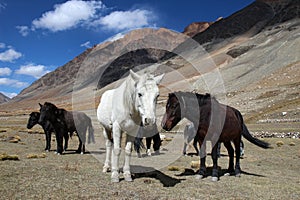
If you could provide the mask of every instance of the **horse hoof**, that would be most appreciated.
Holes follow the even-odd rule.
[[[142,157],[140,153],[137,153],[137,157],[139,158],[143,158]]]
[[[106,173],[110,171],[110,170],[108,166],[104,166],[103,169],[103,171],[101,172]]]
[[[218,181],[218,177],[212,177],[212,181],[214,182]]]
[[[151,156],[152,154],[151,155],[151,150],[149,149],[147,149],[147,156]]]
[[[230,173],[228,172],[223,175],[225,176],[230,176]]]
[[[196,176],[195,174],[195,179],[199,180],[204,178],[204,176],[199,174],[197,174]]]
[[[235,177],[241,177],[241,173],[237,173],[236,175],[235,173]]]
[[[82,152],[79,154],[83,155],[85,153]]]
[[[111,182],[114,183],[118,183],[119,181],[119,173],[117,171],[113,171],[111,175]]]
[[[49,152],[49,150],[44,150],[47,152]]]
[[[57,154],[56,150],[54,153],[55,154]]]
[[[132,182],[133,181],[131,175],[132,174],[124,174],[124,178],[126,182]]]
[[[119,183],[119,178],[111,178],[111,182],[114,183]]]

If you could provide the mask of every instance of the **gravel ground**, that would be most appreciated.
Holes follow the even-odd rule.
[[[240,161],[243,173],[240,178],[232,176],[222,176],[228,164],[228,156],[223,146],[221,152],[222,156],[219,160],[220,172],[220,179],[217,183],[211,181],[210,171],[212,163],[209,155],[207,159],[208,177],[198,181],[193,176],[198,169],[191,168],[191,161],[198,161],[197,156],[181,156],[182,141],[168,134],[169,142],[164,141],[161,151],[161,155],[140,158],[138,162],[134,153],[133,158],[133,182],[126,182],[122,180],[118,183],[110,183],[110,174],[101,173],[103,164],[101,157],[104,153],[104,146],[99,145],[89,146],[90,152],[84,155],[75,154],[73,150],[77,148],[78,140],[75,136],[70,142],[70,150],[61,156],[55,155],[53,151],[44,153],[45,138],[43,134],[30,134],[7,128],[0,132],[0,154],[18,155],[19,161],[8,160],[0,161],[0,199],[130,199],[300,199],[300,177],[299,173],[300,163],[300,140],[289,138],[263,138],[275,148],[264,150],[245,141],[245,157]],[[164,159],[174,156],[171,150],[171,146],[177,146],[173,163]],[[29,154],[36,154],[38,158],[31,159],[27,158]],[[19,138],[16,143],[8,142],[13,138]],[[52,150],[56,145],[52,140]],[[155,169],[156,163],[160,168]],[[96,137],[98,141],[102,138]]]

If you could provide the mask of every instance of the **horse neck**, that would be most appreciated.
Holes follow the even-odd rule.
[[[133,80],[132,79],[128,77],[126,81],[124,82],[123,99],[123,103],[125,107],[130,113],[130,114],[134,114],[134,115],[138,114],[138,111],[136,107],[135,106],[135,89],[134,84],[135,84]]]
[[[182,118],[187,118],[188,120],[193,122],[196,127],[199,122],[201,106],[207,104],[207,101],[203,95],[199,95],[195,94],[187,93],[187,95],[181,95],[180,99],[180,103],[182,111],[181,116],[182,114]]]

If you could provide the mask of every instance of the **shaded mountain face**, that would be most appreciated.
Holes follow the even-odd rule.
[[[120,79],[121,78],[131,69],[136,68],[136,70],[141,70],[145,68],[151,64],[158,62],[168,51],[163,50],[159,49],[154,49],[149,48],[145,49],[140,49],[133,51],[131,51],[119,57],[110,64],[105,70],[101,78],[98,82],[97,87],[97,89],[104,87],[109,84]]]
[[[7,102],[11,99],[10,98],[1,93],[0,94],[0,104]]]
[[[205,44],[211,42],[217,41],[217,43],[219,39],[225,39],[248,32],[252,32],[250,34],[254,35],[262,30],[268,26],[272,26],[278,23],[281,23],[294,18],[299,18],[300,14],[300,4],[299,0],[258,0],[251,4],[245,8],[237,12],[226,18],[220,20],[210,26],[203,32],[197,34],[192,38],[201,44]],[[205,47],[209,50],[209,44]]]

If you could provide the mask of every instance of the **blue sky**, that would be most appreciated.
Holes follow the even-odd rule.
[[[87,48],[100,43],[112,37],[121,32],[143,27],[162,27],[181,32],[188,24],[198,21],[214,21],[220,17],[226,17],[241,9],[253,2],[254,0],[233,1],[215,0],[188,0],[184,1],[164,0],[105,0],[101,1],[93,0],[89,1],[73,0],[66,1],[58,0],[0,0],[0,92],[10,97],[17,95],[21,90],[27,87],[36,80],[46,73],[52,71],[68,62],[81,53]]]

